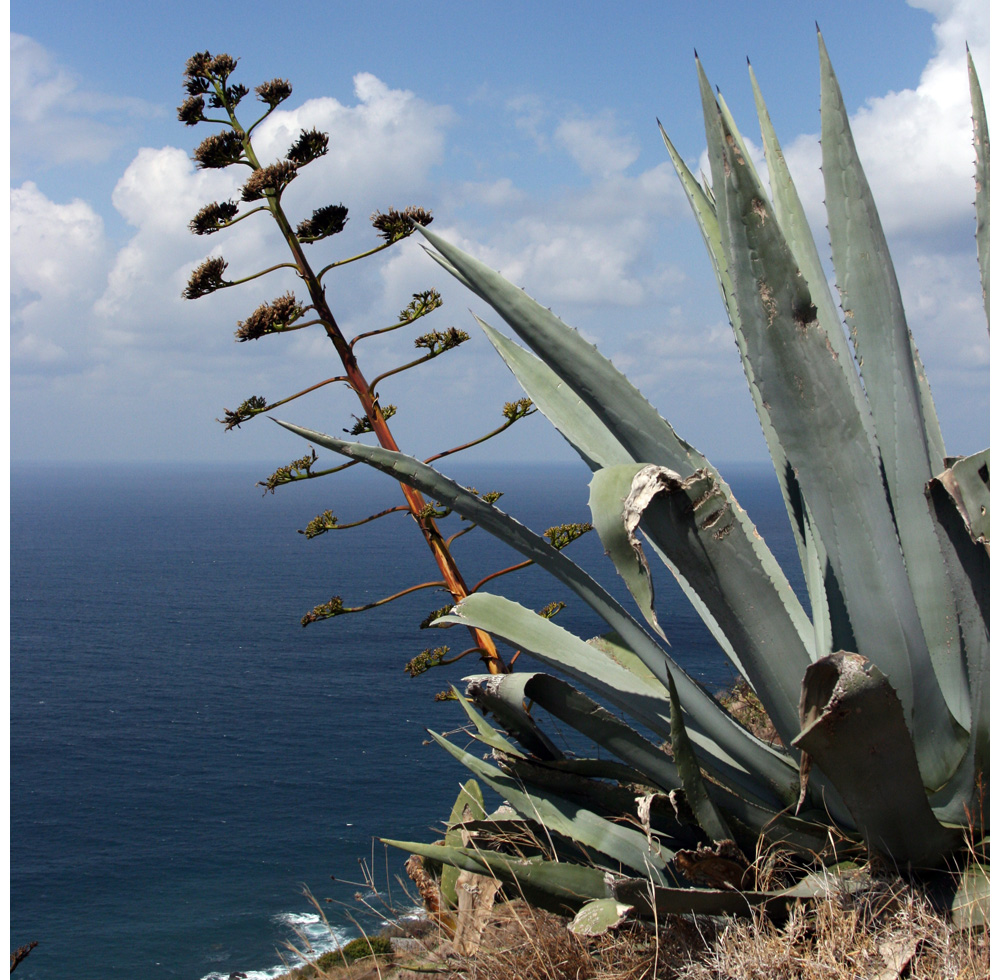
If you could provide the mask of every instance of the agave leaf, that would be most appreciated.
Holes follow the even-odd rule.
[[[524,773],[524,777],[553,788],[552,771],[577,771],[583,774],[662,786],[680,784],[674,763],[650,743],[636,742],[634,733],[623,732],[627,727],[610,715],[610,724],[603,726],[605,715],[590,708],[591,700],[559,679],[541,675],[528,675],[528,682],[520,685],[516,674],[504,676],[486,675],[469,678],[471,695],[486,708],[492,703],[481,696],[486,688],[501,695],[509,688],[527,698],[635,766],[638,772],[630,776],[607,769],[599,771],[587,760],[548,763],[548,773],[541,775]],[[738,838],[744,847],[754,848],[762,834],[775,841],[782,841],[804,853],[815,854],[823,851],[827,831],[823,825],[776,813],[774,808],[754,803],[716,782],[706,785],[716,807],[732,817],[739,829]],[[677,823],[674,812],[659,816],[654,800],[653,811],[657,830],[670,834],[677,846],[690,847],[696,843],[683,825]],[[835,815],[850,819],[840,803]],[[818,812],[813,816],[825,822],[828,813]],[[640,715],[632,698],[630,703],[632,714]],[[574,703],[560,693],[572,691]],[[833,795],[832,790],[823,795],[825,802]],[[602,725],[592,724],[596,715]]]
[[[711,474],[701,470],[684,479],[663,467],[615,467],[594,476],[626,496],[621,519],[633,548],[628,528],[641,515],[644,533],[671,565],[684,569],[691,589],[701,597],[733,647],[732,659],[759,695],[786,746],[798,731],[797,704],[801,678],[812,659],[789,613],[798,603],[780,590],[759,561],[751,541],[732,531],[737,522],[732,508]],[[606,517],[602,539],[613,560],[626,548],[626,542],[616,541]]]
[[[935,478],[953,499],[955,506],[962,518],[973,541],[984,545],[988,555],[990,539],[990,481],[989,477],[990,451],[987,449],[973,455],[956,460]]]
[[[648,874],[660,884],[666,884],[671,876],[665,873],[666,861],[662,853],[653,850],[643,834],[604,819],[588,810],[566,802],[562,798],[537,787],[529,795],[518,781],[450,743],[439,735],[431,731],[431,737],[455,758],[467,767],[481,780],[489,785],[523,816],[537,820],[554,831],[577,842],[587,849],[604,855],[614,863]]]
[[[577,395],[542,361],[509,340],[480,319],[480,326],[511,369],[527,394],[593,470],[634,462],[614,435]],[[658,552],[696,611],[706,624],[727,657],[742,670],[735,650],[706,604],[666,555]],[[805,619],[804,611],[798,618]]]
[[[476,738],[491,748],[511,756],[522,755],[515,746],[505,738],[476,711],[471,706],[453,684],[451,689],[456,699],[476,728]],[[515,737],[523,743],[542,748],[543,758],[558,758],[560,753],[550,754],[548,748],[551,743],[530,719],[524,724],[519,717],[516,721],[505,719],[505,726],[510,732],[513,728]]]
[[[576,935],[590,937],[602,935],[618,926],[631,910],[633,906],[621,903],[612,898],[590,900],[579,910],[567,928]]]
[[[928,802],[900,700],[885,675],[872,663],[858,654],[838,653],[817,662],[805,674],[801,706],[802,730],[795,743],[814,760],[839,791],[871,849],[918,868],[936,866],[961,843],[961,832],[942,827],[935,817]]]
[[[717,752],[747,773],[760,771],[779,791],[784,806],[796,797],[786,781],[790,760],[759,742],[732,720],[706,691],[666,654],[625,610],[583,570],[545,540],[493,506],[486,503],[430,467],[410,457],[377,447],[349,442],[280,421],[279,424],[307,440],[353,458],[360,459],[433,497],[533,560],[573,590],[614,629],[666,689],[666,671],[668,663],[689,716],[688,727],[705,752]],[[589,654],[594,652],[582,641],[577,641]],[[483,593],[465,600],[487,598]],[[533,614],[534,619],[549,622]]]
[[[516,885],[533,900],[546,894],[555,904],[555,910],[576,909],[589,900],[607,897],[608,887],[605,882],[605,873],[599,869],[571,863],[551,861],[531,862],[524,859],[489,851],[383,839],[383,843],[433,860],[442,861],[473,873],[491,875],[504,882]]]
[[[662,465],[685,474],[700,468],[710,469],[723,493],[734,503],[734,535],[748,540],[764,570],[788,605],[794,628],[800,633],[804,646],[813,647],[813,626],[787,583],[785,574],[758,534],[744,511],[737,506],[728,485],[700,453],[683,440],[614,366],[576,332],[497,273],[422,226],[417,230],[428,239],[445,259],[445,267],[456,269],[467,284],[494,308],[551,369],[555,376],[588,406],[634,461]],[[670,567],[689,595],[680,570]],[[705,620],[715,633],[719,629],[710,616]],[[686,694],[685,705],[691,702]]]
[[[680,788],[681,782],[674,762],[664,752],[606,709],[561,679],[542,673],[485,675],[468,678],[468,694],[476,703],[496,713],[497,704],[512,701],[518,704],[528,699],[565,723],[571,726],[639,772],[647,780],[667,791]]]
[[[520,289],[505,280],[501,275],[449,243],[422,225],[417,229],[447,262],[445,267],[455,269],[469,288],[492,306],[514,330],[602,421],[634,460],[658,462],[694,469],[703,461],[700,454],[679,437],[642,395],[595,347]]]
[[[562,385],[558,376],[539,359],[508,339],[477,316],[477,321],[491,343],[506,363],[534,404],[576,451],[592,470],[633,461],[621,444],[580,397]]]
[[[728,510],[725,525],[698,526],[688,512],[686,499],[677,511],[656,505],[644,527],[655,548],[730,659],[759,692],[786,745],[798,729],[796,711],[801,676],[812,657],[811,625],[771,553],[762,551],[760,535],[746,533],[747,517],[734,501],[729,509],[719,495],[728,495],[724,482],[717,480],[718,492],[706,497]],[[595,526],[646,618],[655,625],[651,585],[645,567],[633,560],[634,538],[625,527],[620,502],[624,498],[640,500],[655,481],[639,481],[639,474],[661,472],[654,467],[606,465],[593,476],[591,508]],[[548,396],[550,417],[571,443],[588,453],[590,433],[606,429],[545,366],[522,350],[519,363],[534,361],[536,387],[519,378],[536,404]],[[516,359],[510,348],[521,350],[483,323],[484,330],[510,364]],[[699,492],[689,491],[692,503],[706,487],[702,478]],[[795,477],[787,466],[786,487],[792,487]]]
[[[617,664],[632,672],[637,674],[644,680],[656,682],[656,678],[633,652],[624,645],[620,637],[614,631],[602,635],[590,638],[587,643]]]
[[[817,306],[817,317],[824,326],[838,365],[842,368],[862,420],[874,455],[877,451],[871,414],[854,365],[854,360],[826,279],[819,253],[800,198],[795,187],[753,70],[749,70],[767,160],[774,213],[796,262],[810,289],[810,293]],[[939,448],[943,457],[943,442]]]
[[[666,638],[656,616],[654,605],[654,591],[649,569],[642,547],[635,533],[643,512],[649,501],[647,486],[634,487],[634,478],[646,468],[633,464],[624,466],[598,470],[591,479],[589,504],[593,523],[607,554],[622,577],[645,618],[661,637]]]
[[[749,71],[767,162],[774,213],[817,306],[817,317],[824,327],[837,363],[842,369],[864,427],[873,456],[878,454],[873,422],[837,310],[833,301],[812,232],[790,174],[755,75],[751,67]],[[851,630],[849,617],[836,589],[827,595],[823,573],[827,563],[825,548],[810,518],[792,469],[784,458],[784,450],[779,448],[780,456],[771,450],[780,479],[782,461],[799,495],[798,507],[789,508],[793,527],[802,527],[797,540],[816,627],[818,656],[839,649],[852,649],[856,645]],[[756,404],[762,401],[760,393],[750,381]],[[795,497],[789,492],[785,497],[795,502]]]
[[[546,363],[558,379],[591,409],[600,422],[613,434],[634,461],[662,465],[685,474],[700,468],[708,469],[716,479],[720,489],[733,504],[732,540],[746,540],[786,608],[803,646],[812,651],[814,640],[813,626],[787,582],[787,578],[744,511],[736,503],[730,488],[703,456],[682,440],[612,364],[553,314],[487,267],[423,227],[418,230],[442,253],[447,265],[460,271],[465,282],[473,284],[475,292],[491,304]],[[689,596],[696,593],[686,584],[683,570],[669,566]],[[719,626],[710,609],[705,621],[718,637]],[[696,606],[704,617],[705,603],[696,602]],[[570,443],[582,445],[582,438],[574,436]],[[716,600],[725,603],[728,597],[717,593]],[[723,645],[727,652],[732,649],[732,643]]]
[[[951,922],[959,929],[965,931],[976,929],[988,928],[990,923],[990,865],[988,860],[985,864],[974,858],[959,877],[955,891],[950,903]]]
[[[957,766],[963,748],[936,678],[899,548],[880,470],[869,450],[863,424],[840,369],[835,362],[813,301],[768,202],[757,195],[754,181],[723,139],[727,168],[721,184],[727,198],[729,221],[724,225],[750,357],[757,367],[758,384],[790,462],[795,468],[827,553],[832,578],[845,598],[859,651],[877,662],[891,678],[919,740],[918,754],[926,783],[935,789],[944,783]]]
[[[961,825],[973,817],[978,824],[982,802],[975,803],[981,789],[977,782],[978,775],[989,771],[990,640],[989,624],[989,449],[973,456],[960,460],[928,484],[927,496],[956,605],[961,639],[961,674],[968,686],[971,708],[970,738],[964,759],[949,783],[931,797],[931,804],[939,821]]]
[[[467,819],[480,820],[485,817],[485,812],[482,793],[475,780],[469,780],[461,788],[448,821],[449,828],[445,835],[445,844],[451,846],[462,846],[463,839],[460,825]],[[451,909],[458,906],[458,897],[456,886],[459,870],[452,866],[446,866],[442,871],[440,888],[444,900]]]
[[[984,101],[976,70],[967,47],[967,60],[973,111],[974,143],[976,150],[976,213],[977,223],[976,236],[978,256],[987,322],[989,327],[990,308],[989,257],[990,233],[990,192],[989,183],[990,161],[990,149],[988,128]]]
[[[815,529],[810,522],[794,470],[788,463],[779,439],[770,421],[769,413],[754,382],[752,366],[746,355],[746,344],[733,291],[714,202],[697,182],[660,124],[660,132],[703,235],[735,336],[752,398],[776,472],[798,551],[810,600],[815,635],[813,657],[820,656],[832,650],[831,615],[823,577],[825,554]],[[850,645],[849,623],[845,613],[838,607],[839,615],[835,622],[840,640]]]
[[[724,818],[709,795],[684,725],[679,699],[672,678],[668,677],[670,690],[671,712],[671,744],[688,802],[694,812],[699,825],[712,841],[730,840],[734,837]]]
[[[669,728],[663,729],[670,712],[665,690],[652,688],[558,625],[507,599],[486,593],[477,593],[468,597],[440,621],[475,625],[578,680],[656,732],[669,736]],[[705,733],[692,729],[690,733],[702,764],[719,779],[761,805],[780,809],[791,804],[797,796],[794,765],[789,758],[740,730],[753,748],[753,770],[747,770],[722,745],[724,739],[729,742],[730,726],[738,724],[713,700],[714,712],[705,719],[709,727]],[[670,663],[670,674],[676,666]]]
[[[566,769],[566,763],[543,763],[517,757],[506,757],[495,753],[494,758],[501,771],[516,780],[529,798],[537,792],[546,797],[557,798],[575,811],[585,811],[615,823],[648,829],[656,835],[655,845],[660,853],[696,846],[703,838],[695,824],[682,822],[666,796],[645,785],[647,781],[640,773],[636,784],[610,782],[603,778],[591,778]],[[651,816],[640,811],[640,802],[645,801],[667,801],[666,807],[660,802],[657,807],[655,827],[650,824]],[[587,859],[588,851],[584,846],[578,849],[575,859]],[[546,824],[547,832],[560,832],[550,824]],[[600,760],[587,760],[594,764]]]
[[[545,763],[545,767],[551,771],[578,775],[590,779],[611,779],[623,784],[645,784],[648,780],[645,774],[628,766],[610,759],[596,758],[569,758]]]
[[[851,330],[875,424],[887,486],[911,586],[932,661],[946,702],[960,725],[968,728],[970,709],[966,690],[949,652],[958,647],[954,605],[938,550],[936,535],[922,493],[924,485],[943,466],[943,441],[924,371],[906,323],[899,288],[875,204],[852,138],[847,111],[820,35],[823,170],[832,247],[842,305]]]
[[[943,439],[923,367],[905,321],[899,288],[875,204],[853,141],[848,114],[821,34],[818,33],[821,76],[821,107],[823,168],[829,229],[842,306],[857,353],[884,460],[891,492],[895,501],[894,471],[901,464],[894,457],[915,453],[929,474],[943,463]],[[897,408],[891,412],[894,397]]]
[[[863,886],[863,877],[856,875],[854,866],[850,865],[847,870],[839,873],[836,869],[826,869],[822,872],[808,875],[794,886],[773,891],[740,890],[731,888],[722,889],[651,887],[649,882],[638,879],[621,879],[612,883],[611,890],[614,897],[620,902],[632,904],[637,914],[649,918],[659,918],[668,914],[691,914],[749,916],[756,909],[760,909],[773,919],[782,920],[792,905],[805,899],[826,897],[833,891],[851,891]]]
[[[704,187],[696,180],[671,141],[662,125],[658,120],[659,129],[671,160],[680,180],[700,229],[714,269],[724,304],[731,314],[735,311],[725,254],[722,248],[715,202],[710,196],[710,190]]]

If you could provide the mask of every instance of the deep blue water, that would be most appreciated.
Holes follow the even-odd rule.
[[[435,575],[436,570],[409,519],[398,513],[364,527],[308,540],[294,530],[328,507],[344,522],[397,502],[398,490],[377,475],[358,472],[281,489],[264,500],[254,483],[268,467],[13,467],[11,506],[11,945],[40,941],[18,972],[22,980],[227,977],[233,970],[268,976],[296,923],[330,944],[302,890],[307,885],[320,900],[340,938],[354,931],[345,909],[359,888],[361,860],[372,863],[380,892],[402,872],[403,855],[372,844],[375,836],[426,840],[446,816],[466,771],[426,740],[425,729],[453,730],[462,720],[458,706],[433,702],[433,694],[477,667],[470,660],[411,680],[401,666],[421,649],[449,642],[450,635],[415,629],[427,612],[446,603],[443,593],[427,590],[377,610],[300,628],[298,619],[312,606],[340,593],[348,605],[362,604]],[[585,468],[450,468],[462,482],[507,492],[500,506],[534,528],[588,518]],[[715,688],[733,677],[710,637],[667,581],[658,583],[660,618],[680,662]],[[793,550],[772,470],[746,467],[724,470],[742,503],[786,566]],[[603,630],[600,621],[535,569],[495,582],[504,593],[537,609],[553,599],[571,599],[557,622],[586,638]],[[506,552],[482,531],[462,537],[455,550],[469,582],[497,568]],[[592,534],[569,551],[620,596],[623,591]]]

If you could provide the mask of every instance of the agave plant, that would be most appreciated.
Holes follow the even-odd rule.
[[[485,847],[399,845],[465,870],[514,882],[537,900],[584,910],[587,920],[613,921],[625,911],[743,911],[754,904],[776,909],[817,889],[824,877],[813,870],[782,890],[761,888],[746,860],[763,840],[828,864],[868,851],[915,870],[943,867],[988,836],[985,777],[989,759],[989,451],[959,459],[947,458],[930,390],[908,327],[882,229],[854,144],[839,87],[820,37],[823,175],[842,319],[751,70],[772,192],[768,193],[724,102],[698,68],[711,167],[711,187],[700,185],[662,134],[705,239],[782,492],[804,573],[808,612],[720,474],[581,336],[497,273],[424,228],[438,262],[495,309],[531,352],[480,321],[486,334],[533,401],[589,465],[592,520],[645,620],[645,626],[565,555],[510,517],[414,459],[288,426],[311,441],[384,470],[489,530],[566,584],[608,623],[608,634],[589,643],[499,595],[474,593],[438,622],[476,627],[520,649],[555,672],[470,677],[464,706],[476,738],[492,750],[489,762],[435,734],[434,739],[504,798],[511,808],[469,825],[485,841],[527,832],[543,843],[526,853]],[[662,642],[647,560],[649,550],[667,565],[727,655],[756,693],[781,739],[772,746],[752,735],[678,665]],[[980,266],[988,310],[988,136],[982,98],[970,59],[976,152]],[[584,734],[602,750],[585,759],[562,752],[541,728],[542,711]]]

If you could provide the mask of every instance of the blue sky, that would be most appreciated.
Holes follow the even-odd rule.
[[[288,462],[303,445],[261,418],[230,434],[212,420],[254,393],[274,400],[338,372],[327,341],[306,331],[238,346],[231,335],[237,320],[294,284],[278,277],[190,302],[179,297],[190,269],[209,254],[224,254],[234,274],[245,275],[285,258],[264,219],[209,238],[194,238],[185,225],[203,203],[232,195],[236,174],[194,171],[190,150],[213,129],[176,122],[184,60],[197,50],[226,51],[241,58],[237,79],[251,87],[276,75],[291,80],[295,94],[260,132],[260,147],[277,158],[301,124],[330,131],[331,153],[305,170],[285,198],[295,213],[342,201],[352,214],[345,234],[313,247],[322,264],[375,243],[367,214],[412,203],[434,210],[436,230],[492,264],[599,344],[687,439],[716,461],[764,458],[763,445],[708,261],[656,130],[658,116],[691,166],[699,167],[704,145],[693,58],[695,48],[750,139],[759,143],[745,63],[750,56],[816,231],[823,233],[818,147],[818,75],[814,21],[819,21],[854,119],[855,133],[886,226],[914,335],[927,366],[950,452],[972,452],[988,443],[988,342],[975,265],[971,136],[963,46],[969,41],[989,98],[988,0],[721,2],[347,3],[63,3],[12,3],[12,458]],[[521,394],[482,336],[386,387],[382,398],[401,407],[394,425],[402,448],[424,456],[495,426],[502,403]],[[485,312],[408,240],[373,261],[350,266],[329,287],[335,313],[351,334],[389,324],[417,290],[440,288],[446,306],[424,324],[476,331],[468,309]],[[490,454],[504,458],[572,458],[541,417],[533,417],[490,446]],[[357,406],[332,386],[277,413],[302,425],[339,434]],[[408,340],[358,350],[369,377],[413,356]]]

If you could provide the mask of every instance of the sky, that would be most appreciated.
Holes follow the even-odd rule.
[[[288,462],[305,451],[304,443],[260,417],[230,433],[214,420],[253,394],[275,401],[340,372],[328,340],[312,329],[237,345],[232,331],[256,306],[296,285],[286,270],[191,302],[180,297],[191,270],[209,255],[223,255],[240,278],[285,260],[284,245],[263,214],[209,238],[190,235],[187,222],[206,202],[234,197],[244,170],[197,171],[192,148],[218,127],[178,123],[184,62],[195,51],[227,52],[241,60],[233,79],[250,87],[277,76],[292,81],[293,95],[256,133],[258,154],[277,160],[303,126],[330,132],[330,153],[304,170],[283,198],[294,223],[322,205],[344,203],[350,215],[345,233],[308,248],[318,266],[376,245],[369,214],[415,204],[434,212],[433,229],[499,270],[599,346],[687,440],[716,462],[762,460],[767,456],[708,258],[656,128],[658,117],[693,170],[707,170],[694,52],[724,94],[754,152],[760,141],[745,64],[751,59],[824,256],[828,255],[818,141],[818,21],[837,72],[896,265],[909,321],[930,378],[949,453],[971,453],[988,444],[988,339],[975,258],[973,160],[965,44],[972,48],[989,109],[989,0],[718,0],[709,4],[578,0],[386,2],[227,3],[16,0],[11,5],[11,456],[14,461]],[[392,324],[415,292],[437,288],[445,306],[418,326],[357,346],[368,378],[413,358],[416,333],[455,326],[474,334],[465,346],[381,385],[382,400],[399,406],[392,424],[402,449],[420,457],[467,441],[500,424],[502,405],[522,393],[473,322],[472,310],[500,328],[501,320],[451,279],[410,239],[369,260],[348,265],[325,279],[333,312],[349,336]],[[569,460],[574,454],[538,415],[474,452],[473,459]],[[299,425],[340,435],[359,408],[343,385],[331,385],[274,413]]]

